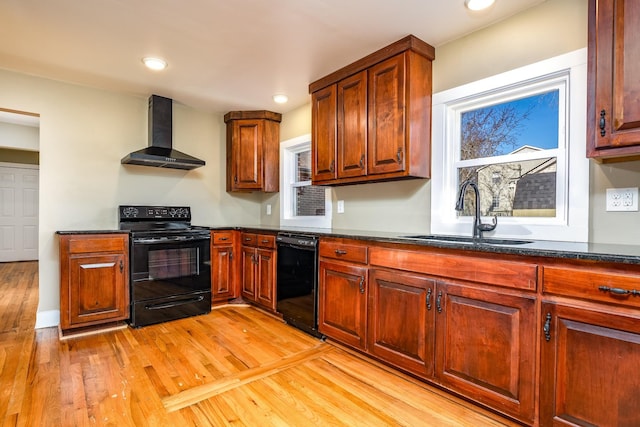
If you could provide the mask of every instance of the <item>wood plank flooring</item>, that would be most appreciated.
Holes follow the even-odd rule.
[[[57,328],[34,329],[37,304],[37,262],[0,263],[0,424],[7,426],[362,426],[512,426],[510,422],[377,363],[368,361],[342,348],[313,338],[254,308],[229,305],[215,310],[210,314],[137,329],[127,328],[103,333],[59,340]]]

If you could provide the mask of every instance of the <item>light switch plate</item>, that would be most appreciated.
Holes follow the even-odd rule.
[[[344,213],[344,200],[338,200],[337,203],[337,213]]]
[[[606,211],[638,211],[638,187],[634,188],[612,188],[606,189]]]

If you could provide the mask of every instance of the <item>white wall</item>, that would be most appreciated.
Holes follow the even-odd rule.
[[[8,123],[4,123],[0,122],[0,147],[20,150],[33,151],[39,151],[39,128],[30,126],[19,125]]]
[[[122,204],[159,204],[188,205],[192,207],[194,225],[218,225],[255,224],[259,216],[259,195],[228,195],[225,190],[225,127],[222,116],[194,110],[174,100],[174,146],[179,150],[205,160],[206,166],[190,171],[120,165],[120,158],[147,145],[147,96],[141,97],[115,93],[0,70],[0,107],[40,114],[40,184],[39,265],[40,281],[38,325],[45,326],[57,320],[59,305],[59,267],[57,230],[117,229],[117,205]]]

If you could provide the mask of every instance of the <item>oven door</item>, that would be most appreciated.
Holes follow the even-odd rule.
[[[210,238],[200,238],[189,240],[156,241],[152,239],[137,239],[132,240],[131,271],[132,301],[142,301],[166,297],[170,297],[192,293],[211,290],[210,251]]]

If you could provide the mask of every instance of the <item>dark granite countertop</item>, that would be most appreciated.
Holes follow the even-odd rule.
[[[425,240],[403,237],[403,236],[419,234],[414,232],[389,232],[366,230],[350,230],[252,225],[242,225],[240,226],[208,226],[213,230],[239,230],[259,232],[286,232],[315,235],[321,237],[334,237],[376,242],[385,242],[451,249],[457,249],[475,252],[570,259],[633,264],[640,264],[640,245],[626,245],[534,240],[530,243],[514,245],[462,243],[453,241]],[[111,234],[128,233],[122,230],[70,230],[55,232],[60,235],[71,234]]]
[[[365,230],[351,230],[285,227],[250,225],[234,227],[211,227],[212,230],[219,229],[237,229],[253,231],[269,231],[276,232],[283,231],[329,237],[349,238],[358,240],[380,242],[386,242],[452,249],[458,249],[477,252],[543,257],[635,264],[640,264],[640,245],[626,245],[534,240],[526,244],[508,245],[462,243],[453,241],[425,240],[403,237],[403,236],[420,234],[415,232],[388,232]]]
[[[126,230],[72,230],[66,231],[68,230],[60,230],[55,233],[61,235],[84,234],[127,234],[130,233]]]

